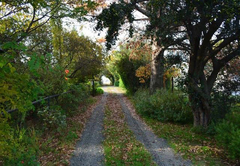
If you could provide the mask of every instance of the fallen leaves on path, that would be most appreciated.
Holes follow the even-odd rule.
[[[95,103],[88,106],[82,102],[78,110],[74,116],[70,117],[67,118],[67,126],[63,131],[56,133],[57,132],[54,133],[50,131],[44,133],[42,139],[41,137],[39,141],[40,147],[40,154],[38,160],[42,166],[54,165],[61,166],[69,165],[69,161],[74,150],[76,143],[81,137],[84,128],[86,124],[86,123],[90,117],[94,108],[99,104],[101,100],[101,96],[96,96],[95,98],[94,96]]]
[[[127,124],[126,124],[124,115],[121,109],[121,106],[119,100],[119,96],[110,93],[106,106],[104,124],[104,137],[105,135],[104,148],[106,161],[105,164],[108,165],[153,165],[155,164],[151,161],[151,157],[150,154],[149,154],[141,143],[137,141],[133,134],[133,132],[129,129]]]

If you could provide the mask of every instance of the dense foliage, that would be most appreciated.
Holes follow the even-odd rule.
[[[108,27],[108,35],[112,35],[112,38],[107,38],[108,45],[113,43],[117,38],[119,31],[123,26],[126,21],[132,22],[142,20],[137,18],[133,18],[129,19],[129,15],[134,16],[134,10],[142,13],[149,22],[146,26],[145,36],[151,37],[153,45],[151,67],[151,93],[163,87],[163,76],[165,71],[164,67],[165,63],[164,58],[165,51],[174,50],[182,52],[182,56],[188,60],[188,68],[187,77],[185,84],[187,87],[194,118],[194,125],[207,128],[209,124],[212,107],[211,102],[211,95],[216,84],[220,82],[221,78],[227,70],[226,67],[236,64],[239,56],[239,31],[240,27],[239,18],[239,2],[235,0],[233,1],[226,0],[204,1],[195,0],[191,1],[167,0],[149,0],[145,2],[138,0],[133,2],[126,2],[122,1],[117,4],[113,4],[102,12],[98,17],[98,27]],[[112,16],[119,16],[114,20],[117,26],[112,26],[108,23],[115,18]],[[239,72],[235,78],[231,78],[227,81],[239,80]],[[123,10],[123,6],[127,6],[129,10]],[[232,90],[237,87],[231,86]],[[220,91],[223,89],[217,89]]]
[[[156,119],[163,122],[170,122],[187,123],[191,123],[193,119],[190,107],[186,95],[183,95],[185,94],[181,92],[177,92],[171,93],[173,92],[169,91],[163,89],[158,91],[152,95],[150,95],[149,91],[145,89],[140,89],[135,93],[134,97],[135,105],[138,112],[143,115],[146,116]]]
[[[128,93],[132,94],[136,92],[138,88],[143,87],[149,87],[149,83],[150,81],[149,77],[150,73],[149,64],[150,59],[149,61],[150,56],[149,55],[149,51],[141,49],[144,48],[138,45],[145,45],[147,44],[141,41],[131,41],[133,42],[121,46],[119,51],[113,51],[110,57],[109,63],[107,65],[108,70],[115,78],[116,84],[125,88],[126,88]]]
[[[227,114],[226,118],[216,125],[216,138],[220,145],[224,146],[228,151],[229,153],[229,157],[235,159],[239,159],[240,157],[240,148],[239,150],[240,142],[240,109],[239,105],[234,107],[233,108],[231,112]]]
[[[102,29],[108,26],[107,48],[114,44],[121,28],[127,19],[130,24],[129,31],[131,36],[133,32],[133,22],[140,21],[134,18],[133,11],[136,10],[145,15],[149,22],[145,29],[144,37],[123,44],[119,51],[113,51],[109,58],[105,73],[110,76],[115,85],[124,86],[130,94],[135,94],[136,107],[140,114],[166,122],[188,123],[193,121],[195,126],[200,126],[206,129],[210,123],[218,142],[222,144],[229,152],[231,158],[235,159],[239,158],[239,131],[239,106],[235,107],[237,97],[233,97],[233,93],[239,91],[239,52],[240,48],[239,41],[240,32],[239,19],[240,8],[237,0],[192,1],[166,0],[138,0],[130,2],[121,1],[117,3],[113,3],[99,15],[97,28]],[[38,131],[55,130],[59,133],[66,125],[67,116],[72,116],[79,107],[79,103],[85,101],[92,89],[92,94],[101,94],[104,92],[99,88],[92,88],[89,79],[94,80],[103,67],[104,56],[100,45],[83,36],[79,36],[77,32],[64,29],[62,25],[62,19],[67,17],[80,19],[97,5],[92,2],[62,0],[31,0],[15,1],[3,0],[0,4],[0,117],[0,164],[11,165],[39,165],[37,157],[39,153],[38,144]],[[181,54],[179,61],[186,60],[187,64],[185,69],[188,73],[183,77],[184,87],[188,95],[188,100],[186,94],[178,91],[172,93],[165,89],[156,90],[160,88],[170,88],[170,80],[172,76],[181,73],[165,59],[166,51]],[[32,102],[54,94],[62,94],[58,97],[33,106]],[[31,129],[26,129],[29,121],[42,124],[41,128]],[[151,89],[151,95],[145,90],[139,89],[143,87]],[[19,110],[11,114],[6,111],[15,109]]]
[[[79,105],[87,99],[90,93],[90,87],[84,83],[88,82],[88,78],[98,74],[102,66],[103,56],[101,47],[87,38],[78,35],[76,31],[67,31],[62,26],[62,18],[68,17],[73,18],[80,18],[97,5],[93,2],[67,1],[58,0],[42,1],[44,0],[28,1],[2,1],[0,4],[0,34],[1,38],[0,45],[0,144],[0,163],[6,165],[38,165],[39,147],[38,141],[43,131],[52,131],[60,133],[62,129],[66,127],[66,121],[68,117],[74,114],[78,109]],[[33,105],[33,102],[58,93],[60,96],[47,99]],[[7,110],[14,110],[18,110],[10,114]],[[83,65],[88,70],[82,70]]]

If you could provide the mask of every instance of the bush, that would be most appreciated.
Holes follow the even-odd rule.
[[[31,130],[19,129],[20,128],[15,129],[11,127],[5,119],[0,118],[0,136],[1,134],[0,141],[0,161],[3,161],[3,165],[8,166],[17,165],[22,166],[20,165],[33,166],[40,165],[37,161],[37,157],[36,157],[39,150],[38,148],[37,139],[36,135],[35,130]]]
[[[114,86],[118,87],[119,85],[119,81],[115,81],[114,84]]]
[[[225,119],[221,121],[218,125],[217,123],[215,130],[216,130],[216,140],[217,140],[219,144],[223,145],[228,151],[229,155],[230,158],[235,159],[239,159],[240,157],[240,116],[240,112],[238,107],[238,110],[236,109],[232,111],[233,112],[227,114]]]
[[[69,89],[69,91],[73,91],[72,92],[65,94],[64,94],[59,97],[59,103],[61,107],[65,112],[66,110],[66,114],[71,115],[76,111],[77,111],[79,106],[81,102],[85,101],[89,96],[89,90],[87,86],[88,85],[80,84],[78,85],[72,85]]]
[[[103,88],[98,87],[96,90],[96,95],[99,95],[104,93],[105,92],[101,89]]]
[[[122,53],[122,54],[119,60],[116,64],[117,72],[118,72],[120,77],[119,82],[119,87],[125,88],[126,89],[128,94],[133,94],[142,86],[144,86],[139,82],[139,78],[137,77],[136,76],[136,71],[140,66],[144,66],[145,64],[145,62],[141,60],[129,60],[129,53]]]
[[[162,89],[163,90],[159,90],[154,94],[150,96],[148,90],[138,90],[135,94],[134,98],[136,106],[137,111],[141,114],[154,118],[156,118],[160,121],[176,122],[181,123],[188,123],[192,122],[192,114],[191,109],[189,106],[188,101],[184,94],[180,92],[176,92],[172,93],[166,90]]]
[[[219,121],[224,119],[227,113],[229,113],[231,109],[231,106],[235,101],[234,97],[230,96],[230,95],[219,92],[214,92],[212,96],[212,106],[211,119],[212,121],[217,123]]]
[[[61,129],[61,128],[66,126],[66,116],[64,112],[61,108],[60,106],[56,106],[48,107],[47,106],[43,108],[39,110],[38,109],[38,114],[41,119],[43,122],[43,127],[46,129],[51,129],[56,128],[57,130]]]

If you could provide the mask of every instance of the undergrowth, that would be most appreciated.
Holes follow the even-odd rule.
[[[215,131],[210,133],[208,129],[203,131],[192,127],[192,117],[187,107],[187,102],[183,95],[179,96],[179,92],[177,95],[162,90],[157,92],[152,96],[145,90],[139,90],[132,99],[133,102],[138,113],[142,116],[144,120],[153,130],[158,137],[165,138],[171,146],[176,151],[186,158],[190,159],[194,165],[235,165],[239,164],[240,150],[239,152],[240,142],[240,121],[239,106],[233,107],[232,111],[228,113],[225,119],[209,126]],[[178,95],[180,99],[176,98]]]
[[[173,93],[169,91],[164,89],[158,90],[152,95],[150,95],[149,90],[145,89],[139,89],[135,94],[134,96],[135,104],[137,111],[142,115],[156,119],[163,122],[175,122],[184,124],[188,123],[192,123],[193,119],[191,109],[189,105],[189,103],[186,96],[181,92],[177,92],[177,91]]]
[[[69,160],[70,158],[76,142],[79,138],[84,127],[84,125],[89,117],[90,113],[89,115],[85,114],[86,108],[96,102],[96,98],[89,98],[84,102],[80,103],[81,106],[76,110],[74,112],[74,116],[68,116],[66,119],[66,127],[65,127],[60,130],[52,129],[44,131],[41,136],[40,141],[40,154],[38,159],[42,166],[43,165],[69,165]]]
[[[225,158],[226,154],[222,148],[218,147],[216,141],[211,137],[202,133],[195,133],[192,129],[192,125],[184,125],[160,122],[157,120],[145,117],[144,120],[153,130],[154,132],[158,137],[166,139],[170,145],[175,151],[179,153],[185,158],[190,159],[193,163],[193,165],[231,165],[231,163],[227,162]]]

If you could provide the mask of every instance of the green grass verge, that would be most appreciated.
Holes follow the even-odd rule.
[[[192,161],[193,165],[215,166],[216,165],[220,166],[223,165],[230,165],[232,164],[227,161],[226,160],[226,155],[223,149],[218,146],[217,145],[216,141],[211,137],[202,133],[194,131],[191,125],[184,125],[168,123],[163,123],[158,121],[154,119],[143,117],[144,121],[148,124],[147,125],[151,127],[156,135],[161,138],[165,138],[173,149],[177,152],[181,154],[184,158],[188,158]]]
[[[137,141],[133,134],[133,133],[128,127],[124,119],[124,115],[121,110],[115,111],[110,110],[108,107],[105,110],[104,128],[104,132],[105,140],[103,144],[104,148],[105,158],[105,165],[132,165],[139,166],[143,165],[146,166],[151,165],[155,165],[153,162],[150,154],[144,147],[141,143]]]

